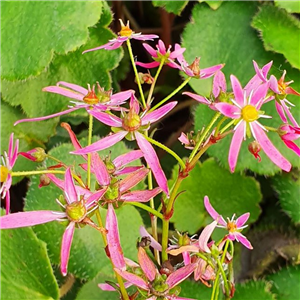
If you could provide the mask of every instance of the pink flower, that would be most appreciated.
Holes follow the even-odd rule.
[[[175,49],[174,51],[170,51],[171,47],[170,45],[167,50],[162,40],[159,40],[157,45],[156,46],[157,50],[153,49],[152,47],[145,43],[143,45],[147,52],[151,55],[154,60],[154,62],[150,63],[146,63],[136,62],[136,65],[146,68],[154,68],[159,66],[161,61],[164,59],[165,60],[165,64],[173,68],[178,68],[178,66],[174,61],[175,59],[181,55],[185,50],[185,48],[180,48],[182,47],[178,44],[175,45]]]
[[[294,127],[288,124],[284,124],[280,126],[278,131],[281,138],[286,145],[286,146],[292,150],[299,156],[300,156],[300,149],[293,141],[299,138],[300,138],[300,128],[298,127]]]
[[[273,163],[282,169],[288,172],[291,168],[291,165],[274,146],[265,134],[266,128],[256,120],[260,118],[271,118],[263,114],[260,109],[266,97],[268,89],[268,83],[261,84],[256,90],[243,90],[239,82],[235,76],[231,75],[231,82],[235,99],[231,99],[233,104],[223,103],[217,103],[216,108],[224,115],[230,118],[238,120],[234,128],[234,132],[229,151],[229,165],[232,173],[234,171],[242,141],[246,139],[246,135],[252,135],[258,142],[263,150]]]
[[[207,211],[214,220],[219,224],[218,227],[224,228],[228,230],[229,234],[225,237],[228,239],[233,241],[236,240],[241,243],[247,248],[249,249],[253,249],[252,245],[251,244],[245,236],[240,233],[240,231],[248,226],[249,225],[244,225],[247,221],[250,215],[250,213],[246,213],[241,216],[235,220],[235,218],[234,220],[235,215],[233,215],[232,219],[228,219],[227,223],[222,216],[218,214],[210,204],[208,196],[204,196],[204,205]]]
[[[146,161],[150,167],[158,184],[164,192],[168,195],[168,191],[167,180],[161,167],[157,156],[151,144],[149,143],[141,132],[149,127],[153,123],[157,121],[174,108],[177,102],[171,102],[149,113],[145,112],[141,115],[139,115],[139,104],[136,98],[132,95],[130,103],[130,109],[127,115],[124,111],[122,119],[114,115],[92,110],[88,112],[101,122],[105,124],[113,127],[113,129],[116,133],[110,135],[82,149],[74,151],[72,153],[81,155],[102,150],[108,148],[121,140],[125,137],[131,140],[136,139],[137,143],[143,154]]]
[[[63,234],[61,248],[61,271],[64,276],[67,274],[67,268],[75,226],[81,223],[85,223],[97,227],[87,216],[95,206],[96,207],[98,200],[102,197],[106,190],[104,189],[98,191],[92,194],[85,200],[81,198],[74,183],[70,169],[68,168],[65,174],[64,189],[64,194],[66,202],[66,205],[61,205],[65,210],[65,212],[44,210],[40,211],[22,212],[12,214],[0,217],[0,229],[8,229],[32,226],[50,222],[53,221],[61,221],[68,220],[69,224]]]
[[[1,186],[0,190],[1,196],[2,199],[6,198],[6,214],[9,214],[10,210],[10,193],[9,189],[10,189],[12,183],[12,179],[11,172],[14,165],[17,159],[17,156],[19,144],[19,140],[16,140],[15,148],[14,149],[13,141],[14,133],[12,133],[10,137],[8,149],[8,155],[6,151],[4,151],[4,156],[5,157],[1,156],[3,164],[0,166],[1,170]]]
[[[123,43],[129,39],[143,40],[144,41],[149,40],[153,40],[154,38],[158,38],[158,36],[156,35],[150,34],[152,35],[147,35],[139,33],[134,33],[129,27],[129,20],[125,26],[123,22],[120,18],[121,27],[121,31],[118,33],[118,37],[111,40],[108,43],[98,47],[91,49],[85,50],[83,53],[99,50],[101,49],[112,50],[116,49],[122,46]]]
[[[130,90],[113,94],[111,90],[106,92],[97,82],[97,91],[95,91],[95,85],[91,88],[88,83],[88,89],[82,87],[78,85],[66,82],[61,81],[55,86],[50,86],[43,88],[43,91],[59,94],[66,97],[77,100],[69,102],[75,106],[61,112],[46,116],[42,117],[26,119],[19,120],[13,124],[16,125],[20,123],[27,122],[40,121],[49,119],[70,113],[79,109],[84,108],[88,111],[92,107],[94,109],[106,111],[111,109],[114,110],[120,110],[119,106],[129,99],[134,92],[133,90]]]
[[[162,298],[170,300],[192,300],[188,298],[177,297],[177,293],[171,289],[175,287],[187,278],[193,272],[195,268],[195,264],[190,264],[181,268],[176,270],[167,277],[164,273],[162,276],[151,260],[147,255],[145,250],[141,247],[139,247],[138,252],[138,260],[141,268],[144,274],[143,278],[127,271],[123,271],[119,269],[115,269],[116,272],[126,280],[141,289],[147,292],[147,300],[154,300]]]

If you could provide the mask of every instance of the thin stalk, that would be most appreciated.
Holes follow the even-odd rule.
[[[135,75],[139,90],[143,105],[146,110],[147,107],[144,95],[141,84],[138,74],[134,59],[134,58],[131,45],[130,43],[130,39],[129,39],[126,41],[132,65]]]
[[[165,59],[162,59],[160,63],[159,68],[157,70],[156,74],[154,78],[154,80],[151,85],[147,99],[147,105],[150,106],[151,97],[152,97],[155,85],[158,77],[165,62]]]
[[[11,176],[25,176],[32,175],[49,174],[65,174],[65,171],[55,170],[38,170],[34,171],[26,171],[10,172]]]
[[[205,138],[211,129],[214,124],[217,120],[221,114],[220,112],[219,112],[215,114],[215,115],[200,137],[200,138],[192,152],[189,158],[189,162],[191,162]]]
[[[170,94],[149,110],[150,113],[152,111],[159,107],[168,100],[172,97],[180,90],[190,81],[191,77],[188,77],[183,83]]]
[[[87,187],[90,188],[91,182],[91,153],[88,153],[87,170]],[[88,138],[88,146],[91,145],[92,141],[93,122],[93,117],[90,113],[89,116],[89,121]]]
[[[63,165],[64,165],[60,160],[48,154],[47,153],[47,158],[51,159]]]
[[[222,134],[224,132],[232,125],[236,122],[236,119],[234,119],[231,121],[220,130],[220,134]]]
[[[164,145],[157,141],[145,135],[143,135],[149,142],[161,148],[173,156],[178,162],[184,171],[185,167],[186,168],[185,164],[181,158],[173,151]]]
[[[159,218],[162,219],[163,219],[163,215],[162,214],[158,212],[154,209],[142,203],[136,202],[125,202],[125,204],[127,204],[142,208],[143,210],[147,211],[153,215],[154,215]]]

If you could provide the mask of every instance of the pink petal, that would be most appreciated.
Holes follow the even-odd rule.
[[[105,188],[101,190],[99,190],[96,192],[95,192],[86,199],[85,205],[88,209],[90,207],[99,201],[105,193],[107,189]]]
[[[270,89],[276,93],[276,94],[280,94],[281,93],[278,88],[278,82],[275,76],[273,75],[271,75],[270,78],[269,82],[270,86]]]
[[[40,211],[20,212],[7,215],[3,216],[0,217],[0,228],[3,229],[8,229],[26,227],[42,224],[46,223],[66,217],[65,213],[61,212],[60,214],[52,211],[42,210]]]
[[[112,95],[110,100],[110,104],[113,105],[118,105],[122,104],[131,97],[132,93],[133,95],[135,91],[133,90],[126,90]]]
[[[261,85],[253,92],[253,94],[249,104],[253,105],[254,106],[258,108],[256,109],[260,109],[260,108],[263,103],[263,101],[265,98],[269,88],[269,84],[267,83],[265,83]]]
[[[53,118],[63,115],[64,115],[79,109],[83,107],[75,107],[61,112],[46,116],[42,117],[35,118],[25,119],[18,120],[18,121],[14,123],[14,126],[18,125],[18,124],[26,122],[30,122],[41,121]]]
[[[148,280],[152,282],[155,278],[158,271],[155,266],[151,259],[148,256],[144,248],[140,247],[138,249],[138,260],[141,268],[148,279]]]
[[[161,188],[166,194],[168,196],[169,196],[169,192],[166,177],[161,167],[157,156],[155,151],[152,146],[143,136],[143,135],[138,132],[135,132],[136,141],[137,141],[139,148],[143,151],[145,160],[149,165],[156,180],[158,184]]]
[[[148,168],[138,169],[137,171],[130,174],[119,182],[119,188],[121,193],[123,193],[129,190],[136,185],[146,177],[149,172]]]
[[[131,167],[126,167],[119,170],[115,171],[114,175],[116,176],[128,174],[136,171],[140,169],[144,168],[144,166],[133,166]]]
[[[150,63],[144,63],[136,61],[138,62],[134,63],[138,66],[142,66],[141,67],[149,69],[152,68],[158,67],[160,64],[160,63],[155,61]]]
[[[284,100],[281,100],[281,103],[284,110],[286,114],[291,121],[292,123],[295,127],[299,127],[298,123],[297,122],[291,113],[289,108],[287,106]]]
[[[227,88],[226,85],[226,81],[224,73],[221,71],[217,71],[214,77],[213,82],[213,93],[214,97],[218,97],[221,91],[226,92]]]
[[[111,179],[106,167],[106,166],[97,153],[93,152],[92,154],[91,152],[91,164],[93,168],[97,181],[101,186],[106,186],[110,184]]]
[[[253,132],[257,140],[266,154],[271,160],[271,161],[284,171],[289,172],[291,168],[291,165],[288,160],[281,155],[281,154],[270,141],[262,128],[254,122],[253,121],[250,125]]]
[[[112,286],[111,285],[106,283],[104,284],[105,283],[102,283],[98,284],[98,286],[101,290],[106,291],[116,291],[116,289]],[[126,289],[131,286],[132,286],[132,283],[128,282],[125,282],[124,285]],[[119,286],[119,284],[115,284],[118,286]]]
[[[148,113],[142,117],[141,122],[142,125],[146,125],[150,123],[151,124],[159,120],[160,119],[172,110],[177,104],[177,102],[175,101],[167,104],[149,113]]]
[[[74,154],[80,155],[98,151],[103,150],[112,146],[123,139],[127,134],[127,131],[120,131],[114,134],[106,136],[108,137],[103,138],[96,142],[86,147],[69,153]]]
[[[236,102],[242,107],[244,103],[244,96],[242,87],[240,83],[237,78],[233,75],[230,76],[231,82],[231,83]]]
[[[272,65],[273,61],[270,61],[270,62],[262,67],[262,73],[264,77],[265,78],[266,78],[269,71]]]
[[[211,77],[212,76],[218,71],[224,67],[224,64],[218,64],[220,65],[211,66],[213,67],[205,68],[200,70],[200,78],[204,79],[207,78]]]
[[[167,253],[172,254],[170,255],[176,256],[180,254],[183,254],[185,252],[195,252],[195,253],[199,252],[199,248],[198,245],[185,245],[187,246],[182,246],[178,248],[174,249],[170,249],[170,247],[168,248]]]
[[[149,45],[145,43],[143,43],[143,46],[149,54],[153,57],[157,57],[157,51]]]
[[[181,48],[181,47],[177,49],[172,52],[171,53],[169,57],[171,59],[175,59],[181,55],[185,52],[186,48]]]
[[[152,34],[134,34],[130,37],[137,40],[144,40],[142,41],[148,40],[152,40],[159,37],[159,36]]]
[[[115,267],[115,272],[117,273],[125,279],[130,282],[134,285],[144,290],[149,290],[148,284],[140,277],[131,273],[130,273],[126,271],[122,271],[116,268]]]
[[[143,152],[140,150],[134,150],[119,156],[113,160],[113,163],[116,168],[119,169],[125,165],[142,157],[143,156]]]
[[[251,91],[254,90],[255,90],[260,86],[262,82],[258,75],[256,73],[250,80],[244,88],[244,91],[246,91],[246,95],[249,96]]]
[[[237,228],[238,229],[244,225],[247,221],[249,219],[250,213],[246,213],[242,215],[236,220],[236,224]]]
[[[184,263],[184,265],[188,265],[191,264],[191,257],[189,252],[183,252],[182,255]]]
[[[211,252],[207,244],[208,244],[208,240],[209,240],[211,235],[216,227],[218,223],[217,219],[210,224],[205,227],[201,233],[199,237],[199,246],[201,250],[207,253],[209,253]],[[212,206],[209,204],[210,208],[211,211]],[[214,216],[216,212],[215,211]],[[219,218],[219,217],[220,216],[216,217]],[[206,197],[208,198],[207,195]]]
[[[123,271],[125,271],[126,270],[126,266],[124,258],[123,251],[121,247],[119,233],[117,218],[112,204],[108,204],[108,208],[106,218],[106,229],[108,230],[107,237],[108,247],[110,255],[110,258],[115,267]]]
[[[72,174],[70,169],[69,167],[66,171],[65,176],[64,193],[66,197],[65,198],[68,204],[70,204],[78,201],[78,197],[77,192],[75,188],[74,180],[72,176]]]
[[[211,102],[209,100],[202,96],[192,93],[188,92],[185,92],[181,94],[186,95],[192,98],[200,103],[205,104],[210,104]]]
[[[238,156],[241,146],[244,136],[245,128],[246,124],[243,120],[236,129],[236,131],[234,132],[230,147],[229,152],[228,162],[229,162],[230,169],[232,173],[234,172],[238,157]]]
[[[191,272],[192,274],[196,267],[196,265],[195,264],[191,264],[181,268],[170,274],[166,281],[166,282],[169,286],[170,289],[177,285],[183,281],[190,276]]]
[[[13,149],[14,137],[14,133],[11,133],[9,140],[8,152],[8,156],[10,160],[11,159],[13,155]]]
[[[253,249],[252,245],[251,244],[247,238],[243,235],[241,233],[237,232],[235,235],[236,239],[247,248],[249,249]]]
[[[159,52],[163,55],[167,54],[166,53],[166,48],[164,42],[161,40],[159,40],[158,43],[157,48],[158,46]]]
[[[84,96],[88,94],[88,89],[82,87],[78,85],[62,81],[58,81],[60,82],[57,82],[57,86],[60,86],[61,85],[71,89],[83,95]]]
[[[115,116],[108,113],[106,113],[98,111],[92,110],[87,111],[94,117],[101,122],[109,126],[118,127],[122,127],[122,120],[119,118]]]
[[[10,192],[9,188],[6,192],[5,199],[5,204],[6,214],[7,216],[10,212]],[[11,178],[10,180],[12,180]],[[11,186],[11,183],[10,184]]]
[[[286,145],[289,148],[293,151],[299,156],[300,156],[300,149],[294,142],[286,140],[283,140],[283,141]]]
[[[17,139],[16,141],[14,150],[12,156],[9,157],[10,161],[9,164],[11,169],[13,167],[17,159],[18,155],[19,144],[19,140]]]
[[[70,254],[71,246],[73,238],[75,227],[75,222],[70,222],[65,231],[62,238],[61,253],[61,272],[63,276],[66,276],[67,274],[67,270],[68,262]]]
[[[282,106],[276,101],[275,102],[275,106],[278,113],[281,119],[284,123],[288,123],[287,118],[286,118],[284,110]]]
[[[49,86],[42,89],[42,91],[44,91],[49,92],[62,95],[69,98],[75,99],[81,101],[83,101],[83,98],[87,93],[84,94],[69,90],[69,89],[64,88],[57,86]]]
[[[178,139],[182,144],[189,145],[190,142],[186,134],[182,132],[179,138]]]
[[[237,106],[222,102],[218,103],[216,103],[215,106],[222,114],[228,117],[233,119],[237,119],[241,117],[241,109],[238,107]]]
[[[161,192],[161,190],[160,188],[156,188],[152,190],[136,191],[129,192],[127,193],[122,195],[120,199],[121,201],[134,202],[147,202]]]
[[[204,199],[204,204],[205,208],[209,214],[214,220],[218,221],[218,225],[219,224],[223,226],[227,226],[227,224],[221,215],[218,214],[215,210],[210,203],[208,196],[205,196]],[[211,225],[213,224],[212,222]]]
[[[162,247],[148,232],[145,228],[144,226],[140,226],[139,230],[141,237],[145,237],[145,236],[150,238],[151,242],[150,246],[159,251],[162,251]]]
[[[125,40],[123,41],[117,41],[117,39],[115,39],[101,46],[86,50],[82,52],[82,54],[93,51],[100,50],[100,49],[113,50],[118,48],[122,46],[122,45]]]

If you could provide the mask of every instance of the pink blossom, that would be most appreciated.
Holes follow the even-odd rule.
[[[81,155],[102,150],[110,147],[120,141],[126,136],[127,139],[132,140],[136,139],[138,145],[143,154],[146,161],[150,167],[158,184],[164,192],[168,195],[168,191],[167,180],[159,162],[158,158],[154,149],[141,132],[149,127],[153,123],[157,121],[174,108],[177,102],[171,102],[149,113],[146,110],[141,116],[139,113],[139,104],[134,95],[131,95],[130,108],[128,114],[123,111],[123,117],[120,118],[112,114],[92,110],[88,112],[101,122],[112,127],[116,133],[107,136],[94,143],[93,144],[82,149],[77,150],[72,153]]]
[[[266,134],[267,129],[263,125],[258,122],[258,118],[271,118],[263,114],[260,109],[266,97],[268,89],[268,83],[263,83],[255,90],[243,90],[240,83],[235,76],[231,75],[231,82],[235,99],[231,99],[233,105],[224,102],[216,104],[216,108],[224,115],[232,119],[236,119],[236,123],[232,140],[229,151],[229,157],[228,157],[230,169],[233,172],[235,168],[242,141],[246,139],[246,135],[252,135],[258,142],[263,150],[273,163],[282,169],[288,172],[291,168],[291,164],[287,161],[275,147],[268,138]]]
[[[6,203],[5,208],[6,206],[6,214],[9,214],[10,210],[10,190],[9,192],[12,182],[12,174],[11,176],[12,169],[16,162],[19,145],[19,141],[18,139],[16,140],[15,149],[13,140],[14,136],[14,132],[10,136],[8,150],[8,154],[5,150],[4,153],[4,157],[2,156],[1,155],[2,163],[0,167],[1,169],[1,189],[0,187],[1,198],[3,199],[5,198]]]
[[[225,238],[233,241],[236,240],[241,243],[247,248],[249,249],[253,249],[253,248],[251,244],[245,236],[241,234],[242,229],[246,228],[249,225],[244,225],[247,221],[250,215],[250,213],[246,213],[241,216],[235,220],[235,218],[234,220],[235,214],[230,220],[229,217],[227,223],[222,216],[218,214],[210,204],[208,196],[204,196],[204,205],[207,211],[214,220],[218,223],[218,227],[224,228],[228,230],[229,234]]]
[[[54,86],[50,86],[43,88],[43,91],[58,94],[77,101],[69,101],[73,106],[66,110],[57,113],[42,117],[26,119],[19,120],[13,124],[16,125],[25,122],[41,121],[67,114],[82,108],[86,109],[87,111],[92,108],[94,109],[106,111],[107,110],[120,110],[120,105],[125,103],[135,91],[131,90],[125,91],[114,94],[112,94],[112,91],[106,91],[97,83],[97,91],[95,91],[95,85],[91,87],[88,83],[88,89],[82,87],[78,85],[66,82],[60,81]]]
[[[101,49],[112,50],[116,49],[122,46],[123,43],[129,39],[144,40],[142,41],[151,40],[158,38],[158,36],[153,34],[148,35],[146,34],[136,33],[130,29],[129,24],[129,20],[125,26],[123,22],[120,18],[121,27],[121,31],[118,33],[118,37],[111,40],[107,43],[101,46],[91,49],[85,50],[83,53],[99,50]]]
[[[175,50],[171,52],[171,46],[169,46],[167,50],[166,47],[162,40],[159,40],[157,45],[156,46],[156,50],[147,44],[145,42],[143,45],[147,52],[151,55],[154,60],[154,62],[150,63],[146,63],[136,62],[136,65],[146,68],[154,68],[159,66],[162,60],[164,60],[165,64],[173,68],[178,68],[178,66],[174,61],[175,59],[181,55],[185,50],[185,48],[183,48],[178,44],[175,45]]]
[[[278,131],[281,138],[287,147],[294,151],[299,157],[300,155],[300,149],[293,141],[300,138],[300,128],[298,127],[294,127],[288,124],[284,124],[280,126]]]
[[[40,211],[22,212],[12,214],[0,217],[0,229],[8,229],[32,226],[50,222],[53,221],[61,221],[68,220],[69,224],[65,230],[62,240],[61,249],[61,271],[64,276],[67,274],[67,268],[75,227],[77,224],[84,223],[91,224],[92,222],[87,216],[96,205],[99,200],[107,190],[103,189],[91,194],[86,200],[82,199],[76,188],[70,169],[68,168],[65,174],[64,189],[64,196],[66,201],[66,205],[59,204],[65,209],[65,212],[59,211],[52,211],[44,210]]]

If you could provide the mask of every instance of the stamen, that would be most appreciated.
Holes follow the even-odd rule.
[[[235,101],[236,100],[230,99],[234,105],[235,105],[241,109],[243,108]]]

